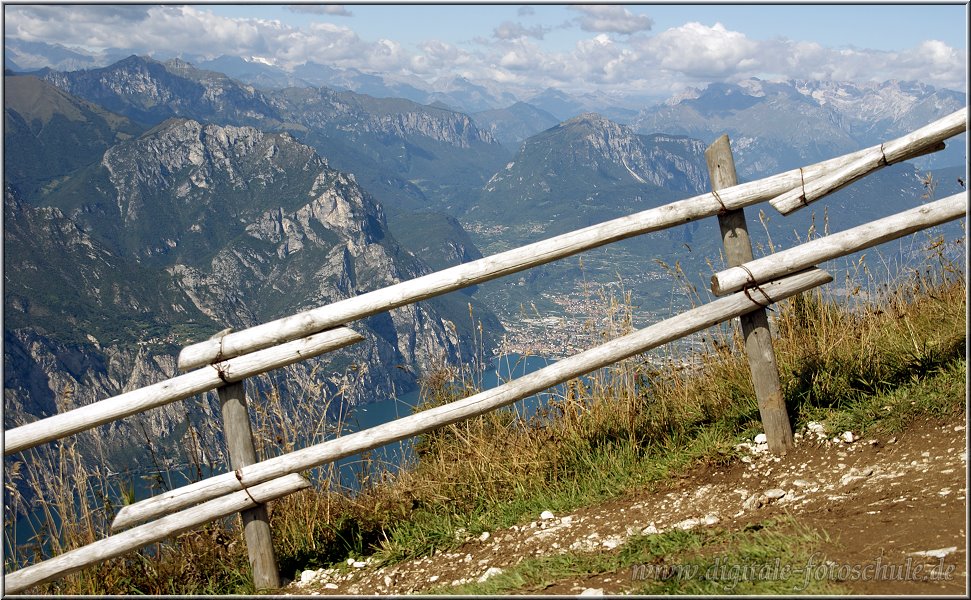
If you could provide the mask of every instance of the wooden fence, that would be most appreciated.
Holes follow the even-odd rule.
[[[227,330],[206,341],[182,349],[178,366],[189,373],[3,432],[5,456],[134,414],[215,389],[219,391],[225,433],[233,471],[178,488],[120,509],[109,537],[5,575],[5,592],[15,593],[240,511],[257,590],[281,587],[263,504],[311,485],[299,473],[346,457],[489,412],[554,386],[739,316],[761,413],[771,451],[781,454],[793,446],[791,428],[782,398],[764,309],[771,304],[832,281],[832,277],[814,265],[966,215],[966,192],[754,260],[742,209],[766,200],[785,215],[888,165],[942,149],[945,140],[966,131],[967,109],[963,109],[896,140],[749,183],[737,184],[727,135],[720,138],[706,152],[712,184],[712,192],[595,225],[236,332]],[[606,244],[713,216],[718,217],[729,268],[712,276],[713,293],[724,297],[570,357],[489,390],[381,425],[258,462],[253,448],[244,384],[246,378],[362,341],[363,337],[345,326],[354,320],[555,261]]]

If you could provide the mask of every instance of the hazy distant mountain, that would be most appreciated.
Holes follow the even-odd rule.
[[[561,121],[549,113],[532,105],[522,102],[518,102],[508,107],[500,109],[493,109],[475,113],[471,116],[480,127],[490,132],[494,138],[511,151],[516,151],[524,140],[542,131],[558,124]]]
[[[966,95],[925,85],[896,82],[863,85],[844,83],[795,81],[775,83],[755,79],[736,84],[711,84],[704,89],[693,91],[641,112],[632,124],[640,133],[665,132],[692,136],[709,142],[725,132],[732,138],[738,170],[743,177],[762,176],[821,160],[894,138],[949,114],[966,105]],[[963,137],[949,141],[949,150],[934,156],[930,164],[940,165],[961,164],[965,162]]]
[[[100,66],[104,64],[101,57],[80,49],[71,49],[59,44],[51,44],[43,42],[35,42],[13,39],[4,39],[4,50],[5,68],[9,68],[19,71],[33,71],[47,68],[59,70],[75,70]]]
[[[505,90],[501,85],[494,82],[473,82],[464,77],[458,76],[434,81],[432,93],[428,96],[427,103],[437,102],[447,105],[464,112],[476,112],[508,106],[518,101],[515,95]]]
[[[567,120],[584,111],[585,107],[573,97],[566,93],[555,89],[547,89],[542,92],[527,99],[526,102],[533,106],[537,107],[554,116],[561,121]]]
[[[295,74],[257,60],[249,60],[239,57],[223,55],[215,59],[198,61],[197,66],[201,69],[222,73],[240,82],[251,85],[262,90],[311,85]]]
[[[402,98],[423,104],[431,104],[426,86],[418,82],[408,82],[386,75],[361,72],[356,69],[336,68],[313,62],[308,62],[295,68],[292,74],[313,87],[326,87],[338,90],[344,90],[380,98]]]
[[[542,92],[527,98],[526,102],[553,115],[563,122],[584,113],[594,112],[621,124],[630,124],[638,115],[639,111],[655,104],[660,101],[660,97],[633,96],[625,97],[618,97],[600,93],[592,93],[572,94],[554,89],[547,89]]]
[[[323,88],[292,88],[273,93],[275,104],[294,120],[298,119],[304,130],[298,133],[305,142],[313,146],[337,168],[351,173],[386,206],[390,215],[409,210],[426,210],[466,202],[510,155],[487,131],[480,130],[469,116],[455,111],[418,104],[404,99],[375,98],[350,92],[340,92]]]

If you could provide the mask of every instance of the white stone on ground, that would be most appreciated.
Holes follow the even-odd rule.
[[[501,568],[495,567],[490,567],[476,580],[480,583],[483,583],[492,577],[500,574],[503,572]]]

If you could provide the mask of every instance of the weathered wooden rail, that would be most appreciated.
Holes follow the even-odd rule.
[[[815,264],[966,215],[967,194],[963,193],[838,234],[831,235],[754,261],[742,209],[767,200],[785,215],[880,168],[943,148],[944,140],[966,131],[966,108],[894,141],[737,186],[727,136],[715,142],[707,154],[713,192],[602,223],[240,331],[219,333],[211,340],[184,348],[178,359],[184,375],[6,431],[4,438],[4,455],[46,443],[105,423],[215,389],[219,391],[233,471],[182,487],[120,509],[110,537],[5,575],[5,591],[13,594],[233,513],[241,511],[257,589],[280,587],[261,504],[308,486],[302,471],[489,412],[561,383],[736,317],[740,317],[764,425],[773,452],[783,452],[792,445],[791,429],[781,397],[764,307],[833,280]],[[361,341],[362,337],[346,327],[348,322],[547,263],[616,241],[718,215],[730,268],[713,276],[713,292],[725,297],[575,355],[493,389],[387,423],[255,463],[243,385],[246,378]]]

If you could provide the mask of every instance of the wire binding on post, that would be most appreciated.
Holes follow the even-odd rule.
[[[243,482],[242,478],[242,474],[240,469],[236,469],[234,472],[236,477],[240,484],[242,489],[254,504],[254,505],[259,506],[261,503],[255,500],[255,498],[251,495],[246,486]]]

